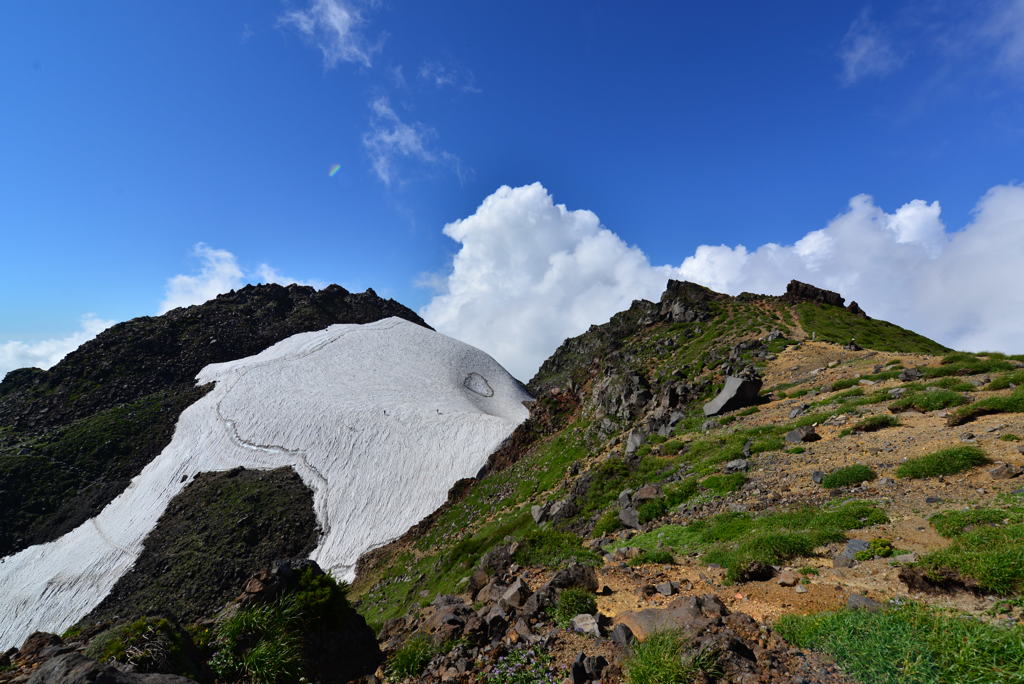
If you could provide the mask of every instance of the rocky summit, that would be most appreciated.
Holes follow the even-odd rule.
[[[957,352],[896,325],[870,317],[840,294],[792,281],[782,297],[745,293],[732,298],[692,283],[670,281],[658,302],[639,300],[606,322],[564,342],[525,387],[532,399],[471,475],[452,475],[445,502],[388,542],[361,555],[352,584],[343,583],[308,558],[331,531],[322,528],[315,486],[295,466],[200,473],[181,484],[143,543],[134,565],[105,598],[60,634],[35,632],[0,657],[0,682],[1020,682],[1024,672],[1024,356]],[[208,364],[263,353],[271,344],[342,321],[327,318],[397,316],[399,304],[331,289],[253,287],[170,315],[115,327],[121,341],[108,348],[130,357],[135,349],[150,361],[102,353],[99,338],[50,371],[17,371],[0,384],[0,464],[26,484],[7,513],[17,524],[4,553],[53,537],[99,511],[170,439],[178,416],[211,389],[193,386]],[[493,369],[458,377],[467,402],[502,390]],[[230,331],[279,330],[236,350]],[[174,373],[175,352],[154,332],[173,325],[172,343],[191,365]],[[125,332],[149,325],[155,337]]]

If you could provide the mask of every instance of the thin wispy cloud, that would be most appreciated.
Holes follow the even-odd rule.
[[[387,97],[378,97],[370,102],[371,115],[370,130],[363,135],[363,143],[377,177],[388,186],[402,180],[399,167],[404,163],[427,165],[445,164],[452,167],[461,178],[461,169],[458,158],[446,151],[431,146],[437,135],[434,130],[417,122],[409,123],[402,120],[395,111]]]
[[[345,0],[313,0],[307,8],[287,12],[279,18],[278,25],[293,28],[320,50],[326,67],[332,68],[341,62],[361,64],[367,67],[372,66],[372,56],[381,49],[379,44],[371,45],[359,30],[364,21],[361,14],[352,3]]]
[[[980,35],[992,42],[996,50],[996,61],[999,66],[1020,73],[1024,73],[1024,0],[1006,0],[996,3],[983,24]]]
[[[475,75],[467,69],[447,64],[437,61],[424,61],[419,68],[419,77],[438,88],[452,88],[463,92],[477,94],[482,92],[475,84]]]
[[[868,77],[875,76],[883,76],[897,69],[902,63],[902,59],[897,53],[890,39],[880,26],[872,21],[868,11],[864,10],[852,23],[842,41],[839,52],[839,56],[842,66],[841,81],[847,85],[852,85]]]

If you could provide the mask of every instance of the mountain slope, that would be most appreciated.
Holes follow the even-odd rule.
[[[929,339],[867,315],[835,294],[794,281],[785,296],[725,296],[689,283],[671,282],[659,302],[639,301],[607,322],[563,343],[528,385],[537,398],[529,418],[490,460],[492,466],[480,479],[460,482],[445,505],[393,543],[363,556],[352,592],[360,611],[381,630],[382,647],[394,657],[420,631],[438,639],[487,639],[525,657],[523,643],[533,644],[532,658],[550,657],[565,671],[579,652],[613,662],[601,680],[620,681],[626,652],[607,641],[555,631],[555,607],[542,608],[561,594],[551,579],[579,563],[597,568],[587,592],[606,584],[610,590],[595,597],[602,636],[618,623],[634,625],[708,593],[757,629],[758,642],[724,649],[720,663],[731,676],[756,681],[792,681],[798,669],[756,670],[769,662],[782,663],[793,653],[769,628],[784,612],[838,609],[858,590],[906,601],[910,592],[887,562],[850,559],[854,571],[843,569],[846,540],[888,539],[899,551],[908,550],[908,579],[918,582],[948,556],[930,556],[944,545],[919,507],[938,513],[983,501],[994,508],[979,518],[1013,524],[1019,502],[1006,509],[1022,459],[1015,442],[1024,432],[1024,404],[1014,383],[1024,384],[1024,358],[953,353]],[[938,483],[903,478],[900,461],[960,450],[964,440],[981,445],[986,459],[1008,463],[990,474],[976,468]],[[721,389],[725,376],[760,377],[765,389],[749,406],[708,419],[701,408]],[[422,681],[450,673],[467,651],[457,649],[430,662]],[[478,673],[508,665],[483,650],[471,652]],[[970,434],[951,434],[947,426],[964,419],[985,422]],[[485,623],[481,628],[470,615],[442,624],[439,620],[471,606]],[[976,550],[959,552],[960,573],[968,574]],[[992,658],[1007,668],[1019,658],[1012,649]],[[999,572],[1008,572],[1020,544],[1011,544]],[[847,681],[832,667],[811,681]],[[1017,637],[998,632],[976,634],[997,644]],[[914,616],[884,616],[905,628]],[[739,653],[760,649],[755,666]],[[885,662],[884,652],[875,650],[869,659]],[[876,605],[854,596],[850,605]],[[933,650],[937,661],[953,655]],[[832,473],[830,488],[818,483]]]
[[[320,331],[293,335],[255,356],[205,367],[196,379],[215,387],[182,413],[170,444],[101,513],[50,544],[32,546],[3,560],[0,577],[6,591],[0,598],[0,644],[36,629],[62,629],[80,618],[108,594],[115,581],[131,567],[169,501],[198,473],[240,466],[263,469],[293,467],[313,493],[314,507],[323,533],[311,557],[340,577],[348,575],[360,553],[393,537],[440,505],[452,481],[477,473],[489,455],[528,413],[522,402],[530,398],[515,379],[483,352],[402,319],[391,318],[364,325],[335,325]]]
[[[0,557],[34,544],[50,541],[76,527],[107,505],[169,442],[179,414],[207,391],[194,384],[195,375],[206,365],[246,357],[296,333],[321,329],[336,323],[366,323],[395,316],[426,326],[415,313],[394,301],[381,299],[371,290],[356,294],[334,285],[318,291],[310,287],[267,284],[242,288],[199,305],[175,309],[159,317],[141,317],[113,326],[73,352],[50,370],[24,369],[9,372],[0,385],[0,520]]]

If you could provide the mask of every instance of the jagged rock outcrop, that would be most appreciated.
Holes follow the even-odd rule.
[[[791,280],[787,285],[786,292],[783,296],[783,299],[796,303],[802,301],[815,302],[828,305],[840,307],[844,306],[844,298],[839,293],[821,288],[795,280]]]

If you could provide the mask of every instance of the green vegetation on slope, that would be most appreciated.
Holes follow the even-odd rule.
[[[840,344],[846,344],[853,338],[861,347],[883,351],[936,354],[942,354],[949,349],[927,338],[887,322],[873,319],[865,319],[838,307],[809,302],[801,302],[796,305],[801,325],[810,336],[813,332],[818,340]]]
[[[887,518],[882,510],[866,502],[854,501],[826,508],[808,507],[754,516],[748,513],[728,512],[683,525],[665,525],[612,546],[630,546],[652,551],[667,548],[683,553],[703,552],[703,562],[720,564],[727,569],[727,577],[734,581],[742,581],[755,566],[777,564],[793,558],[812,555],[817,547],[846,539],[844,531],[887,522]]]
[[[988,684],[1024,682],[1024,626],[998,627],[973,618],[939,611],[911,603],[879,612],[843,611],[804,615],[789,614],[781,618],[775,627],[782,636],[796,646],[824,652],[836,659],[837,663],[855,679],[866,684]]]

